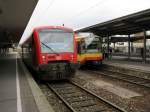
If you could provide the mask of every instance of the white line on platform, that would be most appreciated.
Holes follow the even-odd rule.
[[[22,112],[22,106],[21,101],[20,90],[20,86],[18,72],[18,67],[17,56],[17,52],[16,55],[16,82],[17,96],[17,112]]]

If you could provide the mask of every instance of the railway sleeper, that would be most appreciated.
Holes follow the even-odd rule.
[[[80,103],[81,102],[85,102],[89,101],[89,102],[93,100],[94,99],[90,98],[88,99],[80,99],[73,101],[67,101],[70,102],[72,104]]]
[[[95,101],[91,100],[92,101],[84,101],[80,103],[79,102],[71,104],[73,106],[71,107],[78,108],[85,107],[89,108],[87,107],[97,105]]]
[[[69,88],[65,89],[67,88],[61,89],[59,89],[54,87],[57,92],[61,93],[65,93],[69,92],[67,93],[71,92],[75,92],[76,91],[75,88]]]
[[[71,89],[72,88],[71,85],[69,85],[65,84],[67,85],[62,86],[64,85],[60,86],[62,85],[52,85],[52,87],[56,89],[61,89],[59,90],[63,89],[61,90],[67,89]]]
[[[68,92],[61,92],[61,94],[68,95],[77,93],[74,91],[68,91],[70,92],[66,91]]]
[[[85,94],[79,93],[75,93],[77,94],[71,94],[63,95],[64,98],[66,99],[66,98],[79,97],[83,96]]]
[[[74,98],[70,99],[72,98],[66,99],[66,100],[71,103],[79,102],[84,101],[93,100],[93,99],[88,97],[84,98],[79,98],[81,97],[77,98]]]
[[[78,112],[108,112],[108,108],[105,108],[98,105],[93,105],[95,106],[91,106],[87,108],[88,107],[84,107],[78,110]],[[110,112],[112,112],[111,110]]]
[[[79,99],[90,98],[88,96],[82,95],[80,96],[76,96],[72,98],[73,97],[66,98],[68,99],[72,99],[70,100],[75,99]]]

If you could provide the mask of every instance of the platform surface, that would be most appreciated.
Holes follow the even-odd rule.
[[[109,60],[105,60],[103,61],[105,65],[106,64],[116,66],[126,68],[138,70],[145,72],[148,72],[149,74],[150,70],[150,63],[145,63],[141,61],[137,60],[134,58],[134,60],[131,59],[129,60],[126,58],[119,56],[121,57],[117,57],[116,59],[116,57]]]
[[[134,56],[130,56],[130,62],[142,62],[143,61],[142,57]],[[113,61],[114,60],[127,61],[128,60],[128,56],[112,56]],[[150,57],[147,57],[146,59],[147,63],[150,63]]]
[[[0,57],[0,108],[1,112],[17,112],[17,104],[16,106],[17,102],[16,83],[16,60],[15,58],[16,54],[10,54],[12,55],[4,56],[4,55]]]
[[[0,55],[0,112],[39,112],[36,105],[30,89],[30,88],[21,68],[17,61],[17,54],[15,53],[8,53],[10,54]],[[17,84],[17,79],[20,82],[18,83]],[[19,94],[17,93],[20,92]],[[21,69],[18,69],[19,68]]]

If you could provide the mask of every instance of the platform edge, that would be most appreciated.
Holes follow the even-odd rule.
[[[51,106],[50,105],[45,96],[42,92],[41,90],[36,83],[27,69],[21,60],[20,61],[20,62],[26,77],[28,82],[31,89],[32,94],[33,94],[34,99],[39,111],[42,112],[55,112]]]

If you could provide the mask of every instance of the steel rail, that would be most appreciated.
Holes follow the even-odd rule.
[[[118,77],[118,75],[121,75],[123,76],[124,74],[124,78],[119,77],[121,78],[117,77],[115,77],[114,75],[114,77],[128,82],[138,85],[143,86],[147,88],[150,88],[150,81],[150,80],[144,78],[140,78],[140,77],[130,75],[123,73],[113,71],[109,70],[104,70],[107,72],[111,72],[115,74],[116,72]],[[125,76],[128,76],[132,79],[127,79],[129,78]],[[113,78],[113,75],[109,75],[112,76]],[[149,85],[147,85],[145,84],[149,84]],[[136,79],[133,78],[135,77]],[[139,78],[139,82],[138,80]],[[141,82],[141,80],[142,80],[142,81]],[[144,81],[146,82],[143,82]]]
[[[74,86],[78,88],[79,88],[79,89],[84,91],[90,95],[94,96],[94,97],[108,105],[113,108],[121,112],[127,112],[127,111],[120,107],[114,104],[107,100],[106,100],[103,98],[90,91],[83,87],[72,81],[67,82],[70,84],[70,83]],[[73,112],[77,112],[63,97],[54,89],[56,88],[53,88],[48,82],[47,85],[60,99],[61,99],[69,109]]]
[[[85,88],[78,84],[72,81],[70,81],[71,83],[83,90],[87,92],[100,100],[101,100],[111,106],[122,112],[128,112],[126,110],[118,106],[113,103],[112,103],[109,101],[99,96]]]
[[[59,98],[60,98],[65,104],[72,112],[76,112],[68,102],[67,103],[63,97],[62,98],[60,94],[59,96],[59,94],[48,82],[47,85]]]
[[[114,73],[118,73],[123,75],[127,75],[133,77],[134,77],[145,80],[150,81],[150,80],[142,77],[130,75],[129,74],[116,71],[108,70],[103,68],[102,70],[109,71]]]
[[[87,71],[91,71],[90,72],[102,75],[109,77],[113,77],[112,78],[121,80],[127,82],[138,85],[143,87],[150,88],[150,86],[146,85],[148,83],[144,82],[146,83],[140,83],[139,81],[139,84],[137,80],[136,82],[133,78],[132,81],[130,78],[130,80],[126,78],[128,77],[125,77],[125,75],[127,75],[131,77],[135,77],[127,74],[125,74],[124,73],[124,78],[118,77],[117,76],[120,74],[117,72],[112,71],[114,72],[112,73],[117,73],[118,75],[114,75],[116,74],[112,75],[110,73],[108,74],[101,71],[85,70]],[[144,80],[149,80],[147,79],[141,79]],[[139,79],[141,78],[137,77],[135,78],[139,78]],[[107,70],[106,72],[108,72]]]

